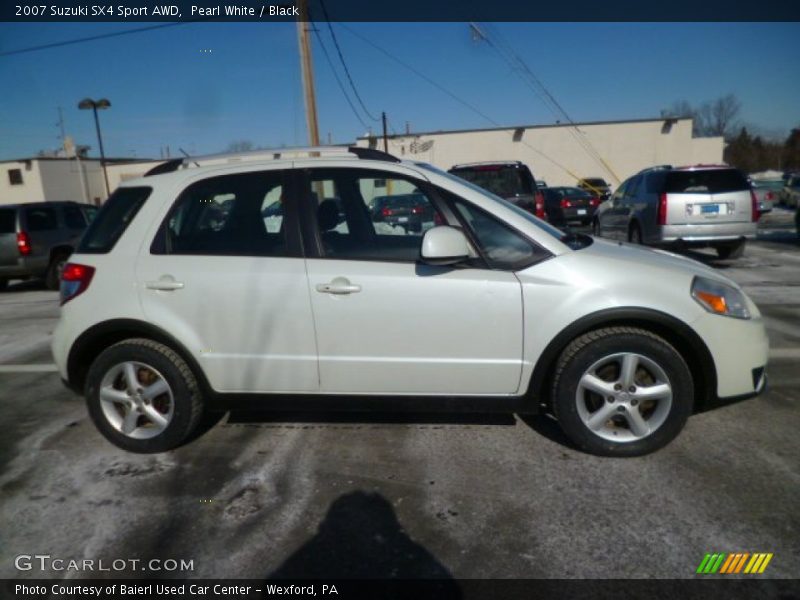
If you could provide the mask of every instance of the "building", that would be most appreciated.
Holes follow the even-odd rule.
[[[99,159],[83,159],[56,157],[35,157],[4,161],[0,161],[0,204],[7,204],[65,200],[100,204],[106,197],[103,171]],[[107,159],[106,164],[111,192],[124,180],[141,176],[160,161],[121,159]]]
[[[424,161],[446,170],[456,164],[485,161],[518,160],[528,164],[537,179],[544,179],[550,185],[574,185],[580,177],[602,177],[614,187],[633,174],[646,167],[663,164],[681,165],[722,163],[724,143],[722,137],[698,138],[692,136],[692,118],[660,118],[654,119],[476,129],[403,134],[388,136],[388,152],[401,158]],[[364,136],[357,140],[357,145],[383,149],[382,139],[375,136]]]

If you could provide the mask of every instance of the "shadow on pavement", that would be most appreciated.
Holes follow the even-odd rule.
[[[518,415],[521,421],[540,435],[555,443],[571,449],[580,451],[564,433],[554,418],[544,415]]]
[[[391,504],[380,494],[357,491],[340,496],[331,504],[323,521],[319,524],[316,534],[284,561],[282,565],[268,575],[267,580],[286,579],[430,579],[441,580],[439,598],[461,598],[461,590],[449,570],[436,559],[431,552],[411,539],[398,520]]]
[[[439,413],[411,412],[363,412],[359,411],[341,412],[311,411],[273,411],[231,410],[227,423],[342,423],[375,424],[423,424],[490,425],[513,426],[517,424],[513,414],[507,413]]]

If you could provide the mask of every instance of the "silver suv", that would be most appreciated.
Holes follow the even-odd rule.
[[[687,247],[713,247],[721,258],[737,258],[743,254],[746,239],[755,239],[760,214],[757,201],[745,175],[737,169],[725,166],[698,165],[691,167],[660,166],[644,170],[623,182],[610,198],[599,207],[593,222],[593,230],[596,235],[620,239],[639,244]]]
[[[10,205],[0,205],[0,290],[4,289],[10,279],[25,279],[33,277],[43,277],[48,289],[58,289],[61,269],[77,244],[81,236],[98,209],[92,205],[68,201],[44,202]]]

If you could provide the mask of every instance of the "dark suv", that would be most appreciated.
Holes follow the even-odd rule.
[[[544,203],[544,197],[538,189],[533,174],[525,164],[519,161],[510,161],[506,162],[488,162],[472,163],[453,166],[448,172],[458,176],[494,194],[503,198],[543,219],[547,219]]]
[[[43,277],[48,289],[58,289],[61,269],[97,210],[96,206],[68,201],[0,205],[0,290],[5,288],[9,279],[25,279],[33,277]]]

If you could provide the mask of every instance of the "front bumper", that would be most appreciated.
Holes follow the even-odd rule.
[[[751,312],[756,315],[750,319],[738,319],[707,313],[695,321],[692,326],[704,340],[714,360],[717,381],[716,398],[721,401],[755,396],[763,391],[766,385],[766,368],[769,352],[769,343],[763,320],[756,310]]]

